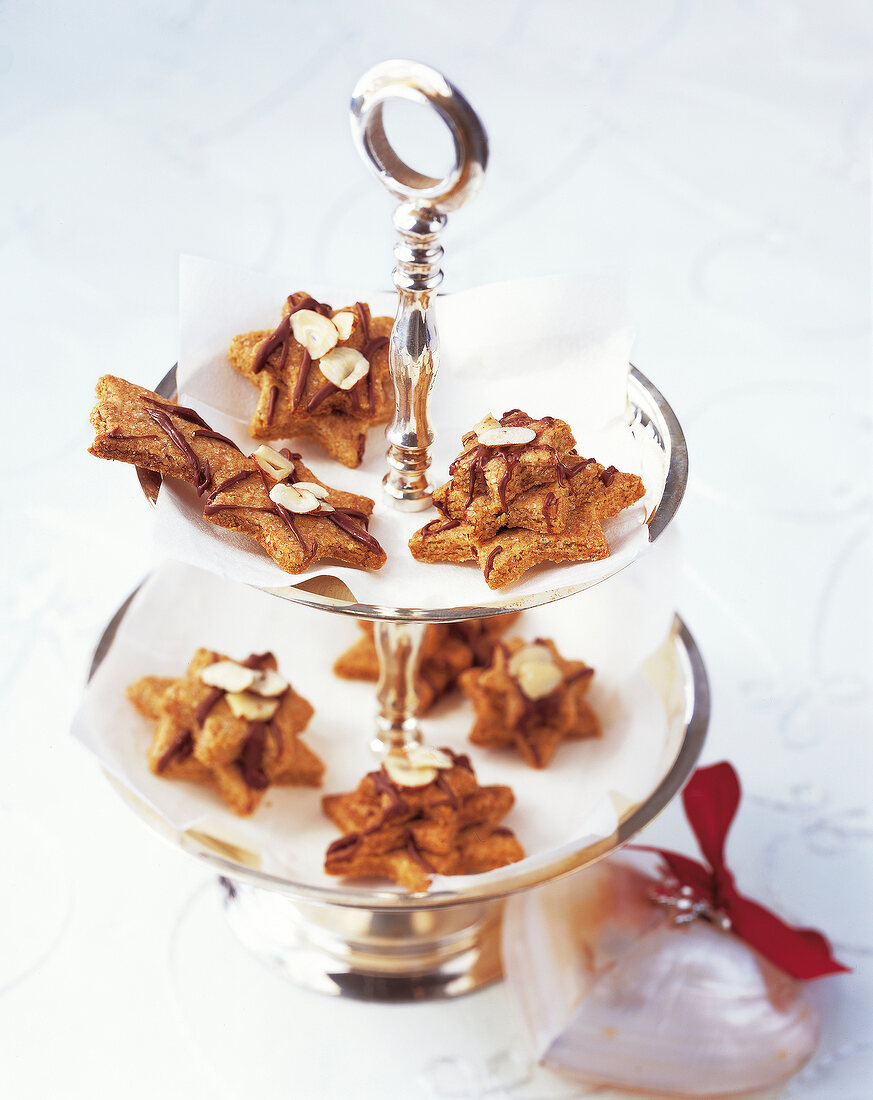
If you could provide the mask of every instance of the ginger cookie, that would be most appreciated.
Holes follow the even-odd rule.
[[[230,365],[260,389],[259,400],[249,428],[253,438],[262,440],[310,438],[343,464],[353,468],[362,462],[369,427],[391,420],[394,399],[388,364],[388,344],[393,324],[391,317],[371,317],[369,307],[361,302],[336,310],[301,291],[290,295],[284,303],[281,320],[275,330],[244,333],[234,337],[229,348]]]
[[[252,814],[270,785],[319,786],[325,768],[320,758],[298,738],[314,713],[312,706],[279,675],[273,653],[252,654],[240,663],[203,647],[197,650],[184,675],[178,679],[146,676],[129,685],[127,696],[138,712],[156,723],[148,758],[151,771],[164,778],[185,779],[214,788],[234,812],[242,816]]]
[[[565,660],[550,639],[538,639],[532,644],[513,638],[495,645],[492,665],[483,669],[470,669],[459,677],[460,686],[473,705],[477,719],[470,735],[471,744],[489,748],[515,748],[530,767],[543,768],[550,764],[562,740],[598,737],[602,732],[599,720],[586,699],[595,671],[581,661]]]

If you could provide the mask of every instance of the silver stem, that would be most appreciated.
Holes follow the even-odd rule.
[[[398,292],[398,307],[389,348],[389,365],[395,393],[394,417],[386,433],[388,472],[383,481],[386,493],[398,509],[414,512],[429,506],[433,488],[429,482],[430,450],[434,437],[429,414],[429,397],[439,365],[439,339],[436,323],[434,293],[444,277],[439,267],[444,252],[437,239],[446,223],[446,216],[433,209],[421,209],[410,203],[403,203],[395,211],[394,224],[400,239],[394,251],[397,264],[393,275]]]
[[[405,749],[423,742],[417,718],[419,703],[415,682],[426,623],[378,621],[374,623],[374,638],[379,659],[380,673],[377,691],[378,709],[377,722],[377,735],[370,745],[374,752],[381,755],[393,749]]]
[[[396,267],[393,278],[400,297],[389,349],[389,364],[395,392],[395,414],[388,431],[387,473],[383,481],[387,498],[396,509],[415,512],[431,505],[432,486],[429,482],[430,450],[434,436],[428,412],[429,397],[439,363],[439,344],[432,296],[443,279],[440,266],[443,251],[437,240],[446,222],[446,212],[461,207],[482,184],[488,156],[487,138],[479,118],[458,90],[438,71],[410,61],[389,61],[376,66],[363,76],[354,90],[351,106],[352,133],[362,157],[383,185],[401,201],[393,220],[400,239],[395,248]],[[423,175],[408,166],[393,149],[384,128],[383,108],[385,103],[398,98],[434,108],[451,133],[454,149],[454,165],[443,179]]]

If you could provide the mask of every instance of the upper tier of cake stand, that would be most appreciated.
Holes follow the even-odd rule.
[[[607,559],[593,577],[574,583],[550,585],[532,593],[513,594],[512,587],[503,594],[489,591],[486,598],[474,602],[467,599],[454,599],[451,591],[447,589],[441,606],[428,608],[361,602],[347,582],[327,572],[292,584],[263,588],[272,594],[303,605],[372,620],[429,622],[449,622],[490,616],[551,603],[584,590],[615,574],[632,560],[625,556],[616,559],[612,570]],[[654,542],[671,522],[683,497],[687,481],[688,461],[684,435],[674,412],[662,394],[643,373],[631,364],[628,376],[627,418],[634,431],[647,438],[660,451],[664,472],[661,492],[651,501],[647,521],[649,542]],[[139,469],[139,480],[146,495],[154,504],[161,484],[161,476]],[[176,370],[174,366],[155,389],[161,395],[172,399],[176,394]],[[556,570],[551,570],[549,580],[554,581]],[[433,567],[422,565],[423,570]]]

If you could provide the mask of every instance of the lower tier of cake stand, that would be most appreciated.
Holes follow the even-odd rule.
[[[196,834],[188,833],[176,838],[182,846],[220,869],[226,918],[238,939],[261,960],[299,986],[330,995],[390,1003],[456,997],[482,988],[502,977],[499,940],[503,897],[579,871],[621,848],[651,822],[681,790],[699,757],[709,720],[709,692],[704,663],[691,635],[678,618],[670,638],[658,656],[652,673],[673,721],[675,753],[658,787],[641,802],[626,809],[614,834],[525,872],[523,863],[489,886],[468,886],[454,895],[389,895],[382,891],[314,891],[237,866]]]
[[[381,1002],[416,1001],[458,996],[483,987],[501,978],[500,942],[501,901],[489,901],[439,909],[391,912],[306,903],[221,876],[226,917],[237,938],[262,961],[298,985],[326,994]]]

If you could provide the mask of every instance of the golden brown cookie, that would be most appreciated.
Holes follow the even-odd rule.
[[[577,455],[572,434],[566,422],[550,417],[536,419],[514,409],[499,420],[489,416],[463,437],[465,449],[450,466],[451,480],[435,492],[433,502],[444,518],[432,520],[412,536],[409,545],[414,558],[425,563],[477,561],[490,588],[497,590],[519,579],[527,570],[542,562],[589,561],[607,557],[610,549],[600,524],[641,498],[646,490],[639,478]]]
[[[160,777],[186,779],[214,787],[234,812],[246,816],[255,810],[268,786],[275,784],[319,786],[324,769],[322,761],[298,738],[313,714],[313,707],[278,675],[276,659],[271,653],[253,654],[240,663],[202,647],[196,652],[184,675],[178,679],[146,676],[127,687],[127,696],[138,711],[157,723],[148,757],[150,769]]]
[[[562,740],[598,737],[601,733],[600,722],[586,699],[595,671],[583,662],[563,659],[551,639],[537,639],[532,645],[515,637],[495,644],[492,665],[483,669],[470,669],[459,677],[460,686],[473,704],[477,719],[469,737],[474,745],[491,748],[515,747],[529,766],[541,768],[549,764]]]
[[[195,411],[164,400],[148,390],[112,376],[103,376],[97,385],[98,402],[90,416],[97,435],[89,451],[97,457],[120,460],[194,484],[201,496],[206,495],[204,517],[212,523],[249,535],[288,573],[298,573],[327,557],[365,568],[380,568],[386,560],[384,551],[367,529],[374,502],[368,498],[325,486],[303,462],[300,455],[260,447],[258,453],[269,452],[268,461],[243,454],[231,440],[213,431]],[[284,504],[275,498],[279,481],[291,487],[300,482],[314,490],[303,497],[292,491],[293,502]]]
[[[469,667],[489,664],[495,640],[518,618],[519,612],[498,616],[449,624],[432,624],[427,626],[422,644],[416,682],[419,705],[418,713],[423,714],[440,698],[454,687],[459,675]],[[359,624],[364,634],[334,663],[334,674],[346,679],[376,682],[379,676],[379,665],[372,622],[362,620]]]
[[[388,421],[393,413],[393,392],[388,365],[388,344],[393,323],[391,317],[371,317],[369,307],[362,302],[336,311],[302,291],[290,295],[283,306],[282,319],[274,331],[255,331],[233,337],[228,354],[233,367],[261,390],[250,428],[253,438],[265,440],[306,437],[321,445],[330,455],[348,467],[358,467],[363,457],[368,427]]]
[[[493,869],[523,858],[523,850],[512,832],[499,824],[515,801],[510,788],[501,786],[480,787],[468,758],[445,749],[421,748],[405,754],[389,754],[380,770],[366,774],[355,791],[323,797],[323,810],[344,833],[326,852],[325,871],[329,874],[355,878],[369,877],[388,878],[414,892],[428,889],[431,874],[470,874]]]

